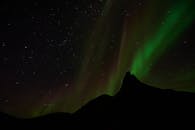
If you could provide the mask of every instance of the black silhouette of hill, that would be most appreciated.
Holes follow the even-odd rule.
[[[124,124],[131,126],[136,122],[155,121],[161,120],[165,118],[164,122],[165,121],[170,121],[178,117],[182,115],[190,115],[194,113],[195,109],[194,104],[195,100],[195,94],[186,92],[178,92],[171,90],[164,90],[156,88],[146,85],[142,83],[134,76],[127,72],[123,82],[121,89],[114,97],[103,95],[93,100],[84,106],[74,114],[60,113],[55,113],[44,116],[31,119],[18,119],[2,113],[0,113],[0,121],[8,123],[17,123],[18,127],[26,125],[28,127],[40,128],[38,126],[45,127],[54,128],[58,127],[63,128],[80,128],[89,127],[90,125],[94,125],[91,129],[110,129],[119,128]]]

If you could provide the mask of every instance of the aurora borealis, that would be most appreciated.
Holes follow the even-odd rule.
[[[161,25],[155,35],[147,41],[145,43],[142,48],[138,49],[138,50],[132,64],[131,72],[138,76],[142,77],[147,74],[150,68],[149,67],[145,69],[145,65],[148,66],[149,66],[150,62],[155,63],[156,58],[158,60],[159,55],[162,55],[166,50],[166,48],[170,48],[173,43],[174,45],[174,39],[176,39],[181,32],[189,26],[193,20],[193,13],[186,16],[184,15],[185,13],[186,15],[190,8],[190,3],[180,2],[170,11],[172,13],[168,14],[167,14],[165,22],[166,24]],[[163,40],[166,39],[170,39],[166,41]],[[183,21],[182,22],[179,20],[183,19]]]
[[[183,91],[195,92],[195,49],[194,38],[195,4],[194,0],[117,0],[66,0],[61,2],[59,1],[43,3],[37,1],[19,2],[14,2],[4,1],[0,3],[0,14],[1,18],[0,27],[1,28],[0,35],[0,78],[0,111],[22,117],[31,117],[38,116],[54,112],[74,112],[89,101],[100,95],[105,94],[114,95],[119,91],[125,73],[129,71],[144,83],[164,89],[185,90]]]

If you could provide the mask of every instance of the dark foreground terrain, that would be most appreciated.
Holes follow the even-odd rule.
[[[128,72],[124,78],[122,87],[119,93],[113,97],[105,95],[99,97],[85,105],[85,106],[73,114],[61,113],[56,113],[32,119],[19,119],[0,112],[0,127],[8,127],[31,129],[29,128],[38,129],[42,128],[63,129],[74,129],[78,128],[83,129],[104,129],[109,130],[116,129],[120,129],[124,127],[129,129],[134,126],[137,127],[143,127],[142,123],[144,122],[149,125],[152,125],[157,123],[163,125],[168,123],[172,124],[173,121],[178,120],[184,120],[188,116],[192,116],[194,112],[195,94],[184,92],[178,92],[170,90],[163,90],[152,87],[144,84],[139,81],[133,76]]]

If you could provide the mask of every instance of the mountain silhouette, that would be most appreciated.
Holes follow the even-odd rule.
[[[63,113],[55,113],[44,116],[31,119],[18,119],[3,113],[0,113],[0,121],[8,123],[17,123],[18,127],[22,126],[27,125],[27,129],[30,126],[36,128],[40,128],[37,126],[43,126],[53,128],[59,127],[62,128],[82,128],[92,125],[99,129],[109,129],[120,128],[124,123],[130,121],[125,125],[133,124],[129,126],[131,126],[136,122],[155,121],[159,121],[157,120],[164,117],[167,121],[182,115],[190,115],[195,110],[194,104],[195,94],[186,92],[179,92],[171,90],[164,90],[160,89],[141,83],[136,77],[132,75],[129,72],[125,75],[122,86],[119,92],[114,96],[103,95],[91,101],[73,114]]]

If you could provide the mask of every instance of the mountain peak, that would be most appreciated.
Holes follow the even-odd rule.
[[[129,72],[127,72],[124,77],[123,82],[121,88],[119,92],[119,94],[124,94],[127,93],[125,94],[132,92],[130,91],[134,90],[137,85],[141,83],[140,82],[136,77],[136,76],[133,75]]]
[[[130,82],[139,82],[135,75],[131,74],[130,72],[126,72],[123,82],[123,83]]]

